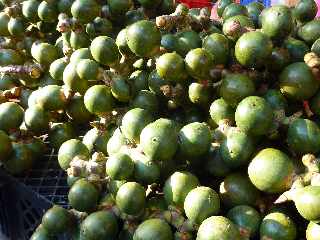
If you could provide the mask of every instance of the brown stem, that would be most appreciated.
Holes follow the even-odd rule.
[[[30,76],[32,78],[39,78],[41,75],[41,67],[38,65],[10,65],[6,66],[0,67],[0,73],[7,74],[26,74]]]

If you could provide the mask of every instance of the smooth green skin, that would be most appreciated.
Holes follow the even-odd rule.
[[[190,50],[186,56],[185,59],[185,66],[187,71],[189,75],[196,79],[203,80],[210,78],[210,71],[215,63],[215,62],[212,55],[206,50],[202,48],[195,48],[197,49]]]
[[[68,200],[71,207],[78,211],[83,212],[87,212],[91,211],[95,209],[97,205],[99,197],[99,193],[95,186],[91,183],[89,182],[85,179],[78,179],[80,180],[76,181],[70,189],[68,195]]]
[[[217,13],[219,17],[222,17],[224,10],[229,4],[234,3],[234,1],[232,0],[219,0],[217,3]]]
[[[178,136],[179,140],[179,149],[183,155],[187,157],[194,158],[199,157],[208,152],[210,147],[211,141],[211,134],[208,126],[206,123],[194,122],[184,126],[180,131]]]
[[[255,27],[253,22],[249,17],[242,15],[237,15],[232,17],[231,17],[226,20],[223,25],[223,33],[230,39],[234,41],[235,41],[239,38],[240,38],[244,31],[240,30],[244,27],[253,28]],[[239,23],[241,27],[237,29],[239,30],[238,31],[234,31],[232,28],[235,22],[237,22]],[[230,32],[230,28],[232,29]]]
[[[120,152],[115,154],[108,158],[108,160],[106,163],[106,173],[111,179],[116,180],[129,180],[129,179],[132,175],[134,171],[134,163],[130,156],[129,155],[125,153]]]
[[[272,108],[266,100],[260,97],[254,96],[250,96],[243,99],[238,105],[235,114],[235,119],[237,127],[244,131],[248,133],[256,136],[263,135],[267,134],[272,124],[273,116]]]
[[[239,74],[235,73],[237,74],[227,74],[222,80],[222,81],[219,92],[221,97],[232,107],[236,107],[241,100],[249,96],[253,95],[255,91],[255,87],[254,83],[250,77],[244,74]]]
[[[24,115],[24,111],[22,107],[16,103],[12,102],[6,102],[1,104],[0,105],[0,130],[7,132],[12,129],[17,129],[19,128],[23,121]]]
[[[0,49],[0,65],[4,66],[11,65],[16,65],[23,64],[24,59],[23,58],[18,52],[11,49]]]
[[[284,5],[277,5],[269,8],[266,8],[263,12],[261,16],[261,20],[262,28],[263,33],[270,37],[272,39],[282,39],[289,35],[293,28],[293,20],[290,8]]]
[[[287,59],[291,62],[303,62],[305,54],[309,52],[310,50],[309,46],[304,42],[300,40],[290,37],[286,39],[283,44],[283,47],[288,50],[290,56],[291,57]],[[273,64],[275,64],[274,62]]]
[[[261,221],[261,217],[258,211],[252,207],[251,206],[243,205],[239,205],[229,210],[226,216],[235,224],[238,226],[241,236],[244,237],[250,238],[254,237],[257,233],[258,232]]]
[[[99,63],[104,65],[109,66],[113,65],[119,62],[120,58],[120,54],[117,46],[115,42],[112,38],[105,36],[99,36],[92,40],[90,48],[93,59],[95,60]]]
[[[99,4],[94,0],[78,0],[74,1],[71,7],[71,10],[72,16],[78,20],[83,23],[88,23],[92,21],[98,16],[100,15],[101,8]]]
[[[260,151],[253,159],[249,165],[248,170],[248,174],[251,181],[259,190],[269,193],[281,193],[287,190],[291,187],[294,168],[293,164],[290,158],[284,153],[279,150],[272,148],[267,148]]]
[[[8,23],[8,30],[11,35],[16,36],[22,36],[25,31],[25,22],[22,18],[18,17],[14,18],[15,17],[11,17]]]
[[[87,110],[84,104],[83,97],[78,95],[75,95],[70,101],[67,107],[66,112],[69,118],[74,122],[79,124],[83,124],[89,122],[92,118],[93,117],[91,113]]]
[[[99,64],[93,60],[87,59],[83,59],[79,61],[77,65],[77,72],[79,77],[86,80],[93,80],[97,79],[99,67]]]
[[[161,41],[161,47],[165,49],[168,52],[172,52],[177,51],[179,47],[178,44],[179,44],[178,41],[179,41],[177,36],[173,34],[169,33],[162,36]]]
[[[89,49],[87,48],[80,48],[82,49],[78,49],[73,52],[70,58],[70,62],[72,63],[76,63],[82,59],[93,59],[93,58]]]
[[[140,91],[143,90],[147,90],[148,88],[148,82],[149,74],[147,71],[141,70],[137,70],[131,74],[128,80],[129,83],[131,87],[132,94],[135,95]]]
[[[89,47],[90,43],[91,43],[89,37],[87,33],[83,32],[77,32],[71,31],[70,35],[70,39],[69,41],[70,45],[73,49],[77,49]]]
[[[30,107],[37,104],[37,101],[38,95],[40,91],[40,89],[39,89],[32,91],[29,97],[28,98],[28,102],[27,107]]]
[[[163,94],[161,90],[160,89],[161,86],[168,84],[168,82],[159,76],[159,75],[156,70],[154,70],[149,74],[148,81],[148,86],[150,91],[154,93],[158,96],[163,96]]]
[[[74,0],[58,0],[57,6],[58,8],[59,13],[65,13],[69,15],[67,16],[71,16],[71,10],[72,2],[73,4]]]
[[[79,92],[80,94],[84,94],[88,88],[88,81],[80,78],[76,70],[77,68],[77,62],[70,62],[66,67],[63,73],[63,81],[66,87],[76,92]]]
[[[271,55],[266,64],[267,69],[272,72],[278,72],[282,70],[288,65],[289,65],[291,58],[290,59],[291,56],[295,57],[296,56],[295,53],[288,49],[294,49],[292,48],[280,48],[274,47],[276,48],[273,48]]]
[[[178,51],[177,51],[181,56],[185,56],[189,51],[193,49],[200,48],[202,44],[201,38],[200,37],[198,33],[194,31],[181,31],[183,32],[179,32],[176,34],[178,38]]]
[[[160,32],[154,23],[150,21],[146,20],[141,20],[127,27],[127,42],[130,49],[134,54],[140,57],[150,57],[154,55],[158,52],[160,46],[161,40],[161,36]]]
[[[312,44],[311,51],[317,54],[318,55],[320,55],[320,38],[319,38]]]
[[[320,115],[320,93],[318,92],[311,100],[310,105],[310,109],[311,107],[312,112],[318,115]]]
[[[314,77],[310,68],[303,62],[298,62],[289,65],[282,71],[279,77],[280,85],[280,90],[285,96],[291,100],[299,101],[311,98],[315,94],[319,88],[320,84]]]
[[[49,113],[42,107],[38,105],[34,105],[26,110],[24,116],[24,122],[28,130],[31,130],[33,133],[38,134],[44,133],[48,131],[49,127]]]
[[[305,41],[307,43],[311,45],[314,42],[320,37],[320,20],[312,20],[299,28],[298,31],[298,37]]]
[[[33,156],[33,152],[31,150],[26,144],[20,143],[13,143],[12,146],[13,150],[10,156],[4,164],[5,169],[11,174],[14,175],[18,175],[22,173],[27,170],[31,169],[32,166],[34,162]]]
[[[142,20],[146,19],[146,15],[145,17],[144,12],[138,9],[135,9],[131,10],[126,13],[125,20],[125,24],[128,26],[132,24],[141,20]]]
[[[156,69],[159,76],[164,79],[168,81],[177,82],[181,81],[184,77],[185,73],[185,64],[183,59],[180,55],[175,52],[171,53],[166,53],[162,55],[157,59],[156,64]]]
[[[111,21],[105,18],[97,17],[96,17],[92,23],[87,24],[86,29],[86,31],[90,38],[94,38],[98,36],[107,35],[107,36],[112,34],[113,26]]]
[[[103,153],[106,155],[108,155],[107,148],[107,144],[111,136],[112,132],[113,131],[109,129],[105,131],[98,130],[97,128],[93,128],[87,132],[83,138],[82,142],[85,144],[89,151],[91,153],[95,151],[98,151]]]
[[[114,154],[115,154],[120,151],[121,147],[127,144],[127,141],[125,137],[122,133],[120,129],[121,128],[117,128],[114,132],[112,136],[109,140],[107,144],[107,151],[109,156],[111,156]]]
[[[297,232],[295,224],[288,216],[282,213],[278,212],[273,212],[275,213],[271,213],[264,217],[260,227],[260,238],[262,239],[285,240],[292,240],[296,239]]]
[[[320,238],[320,225],[314,222],[310,222],[308,225],[307,229],[306,230],[306,239],[309,240],[319,240]]]
[[[230,208],[240,205],[248,205],[252,206],[256,205],[257,201],[259,197],[259,191],[253,186],[248,177],[240,173],[231,173],[221,182],[219,191],[222,202],[225,207]]]
[[[108,5],[110,9],[111,14],[114,16],[122,16],[133,7],[133,1],[131,0],[107,0]]]
[[[119,78],[112,81],[111,86],[111,92],[114,98],[121,102],[129,102],[131,99],[131,91],[129,83],[127,82],[127,78],[125,77],[119,77]]]
[[[134,108],[141,108],[147,110],[151,113],[156,113],[158,109],[158,104],[159,106],[158,100],[156,94],[150,91],[146,90],[141,90],[135,97],[132,102],[131,107]]]
[[[272,108],[273,109],[277,110],[281,109],[282,110],[287,109],[288,105],[287,101],[283,95],[279,90],[273,89],[269,89],[263,96],[264,98],[269,104]]]
[[[132,158],[134,162],[134,168],[135,168],[134,172],[134,176],[136,180],[140,183],[143,183],[148,185],[151,184],[156,183],[160,178],[160,168],[157,163],[155,163],[148,158],[144,154],[142,158],[140,156],[135,159],[132,155],[130,155]]]
[[[184,209],[185,213],[189,220],[193,222],[193,223],[200,224],[206,219],[211,216],[216,215],[219,213],[220,207],[220,202],[219,195],[212,189],[208,187],[197,187],[189,192],[185,199],[184,204]]]
[[[248,14],[248,12],[245,6],[237,4],[238,3],[232,3],[228,5],[227,5],[224,10],[222,15],[222,19],[225,21],[229,18],[238,15],[243,15],[247,16]]]
[[[249,135],[248,135],[244,132],[238,129],[233,129],[228,132],[226,139],[221,143],[220,150],[220,154],[224,162],[231,168],[237,168],[241,166],[246,165],[249,161],[251,159],[249,159],[253,152],[255,148],[253,141]]]
[[[127,182],[125,181],[121,181],[111,180],[108,184],[108,190],[109,190],[112,197],[112,201],[114,205],[115,198],[114,200],[114,196],[116,196],[116,194],[121,186]],[[104,198],[100,200],[100,205],[104,200]],[[106,198],[110,198],[108,197],[106,196]]]
[[[310,221],[315,221],[320,219],[320,186],[308,186],[298,190],[295,194],[293,198],[296,207],[300,215],[304,218]]]
[[[67,102],[66,96],[64,95],[63,90],[61,86],[53,85],[49,85],[40,89],[40,90],[37,96],[37,103],[41,106],[46,110],[53,111],[65,109]]]
[[[210,107],[209,112],[211,118],[214,122],[215,124],[219,125],[220,121],[226,119],[232,122],[234,122],[234,111],[232,107],[222,98],[219,98],[212,103]]]
[[[49,70],[50,75],[53,79],[61,81],[63,80],[63,74],[64,70],[68,64],[65,60],[64,58],[60,58],[58,59],[57,59],[51,63]]]
[[[240,234],[238,230],[236,225],[229,220],[228,218],[221,216],[213,216],[203,221],[198,230],[196,240],[232,240],[239,240],[241,239]]]
[[[106,239],[115,240],[117,236],[118,230],[119,229],[117,219],[114,215],[114,214],[108,211],[99,211],[97,212],[92,213],[82,222],[81,227],[81,231],[80,236],[84,239],[97,240]]]
[[[32,235],[30,238],[30,240],[53,240],[52,234],[51,236],[48,231],[41,225],[40,225]]]
[[[59,164],[62,169],[67,170],[69,167],[70,162],[72,161],[74,157],[79,156],[81,156],[85,158],[85,159],[89,159],[90,156],[89,151],[85,145],[79,140],[75,139],[70,139],[62,144],[59,149],[58,156],[58,160]]]
[[[57,7],[55,2],[50,3],[46,1],[42,1],[38,7],[38,15],[41,20],[45,22],[55,22],[58,17],[58,12],[56,7]]]
[[[307,22],[313,20],[317,14],[318,7],[317,6],[316,2],[313,0],[300,0],[298,2],[293,10],[293,16],[298,20],[301,22]]]
[[[0,130],[0,161],[4,162],[8,159],[11,154],[13,150],[13,148],[11,140],[7,134],[4,131]]]
[[[0,14],[0,35],[3,36],[9,36],[10,34],[8,30],[8,25],[10,18],[6,13],[2,12]]]
[[[56,149],[59,149],[62,144],[68,140],[72,139],[76,137],[75,129],[74,128],[71,123],[66,122],[68,123],[58,123],[52,126],[49,131],[49,137],[48,135],[49,142],[52,147]]]
[[[222,159],[218,150],[218,148],[215,148],[211,146],[209,152],[205,158],[206,162],[205,168],[207,172],[211,175],[215,177],[224,177],[228,174],[229,174],[231,170]]]
[[[121,126],[122,133],[123,133],[125,137],[132,141],[136,143],[139,143],[140,139],[140,135],[143,128],[153,121],[153,118],[149,111],[139,108],[135,108],[130,110],[123,116]]]
[[[320,130],[316,123],[308,119],[297,119],[289,125],[287,136],[287,141],[289,145],[290,149],[299,154],[314,153],[316,153],[320,151]]]
[[[37,22],[39,20],[38,13],[38,7],[40,3],[38,0],[27,0],[22,2],[22,12],[23,16],[29,20],[29,21],[33,22]]]
[[[178,147],[178,135],[175,123],[172,120],[161,118],[147,125],[142,131],[140,135],[140,145],[144,153],[153,160],[161,162],[162,161],[167,161],[171,159],[174,155]]]
[[[51,208],[43,215],[42,220],[42,225],[44,229],[48,231],[48,233],[53,234],[58,234],[63,233],[69,230],[68,227],[70,226],[71,220],[71,216],[69,212],[65,209],[59,206],[56,205]]]
[[[32,45],[31,50],[31,54],[34,59],[41,64],[48,66],[55,60],[59,57],[58,49],[55,46],[48,43],[44,43],[36,42]]]
[[[126,40],[127,33],[127,29],[125,28],[118,33],[116,40],[116,43],[118,47],[120,52],[124,55],[132,55],[132,53],[127,43],[127,38]]]
[[[146,201],[146,193],[144,188],[139,183],[133,182],[127,182],[120,187],[116,195],[116,204],[120,211],[123,213],[130,215],[138,215],[144,210]]]
[[[112,111],[114,103],[114,100],[112,96],[111,91],[109,87],[105,85],[94,85],[87,90],[84,96],[84,103],[88,111],[93,114],[100,116],[102,116],[106,114],[111,111]]]
[[[241,65],[248,67],[259,68],[263,66],[267,60],[271,55],[273,47],[272,41],[270,40],[268,36],[261,32],[255,31],[253,32],[248,32],[244,34],[240,37],[236,43],[235,50],[235,54],[236,58]]]
[[[212,33],[212,34],[206,37],[203,42],[202,47],[208,51],[212,56],[213,54],[213,58],[216,64],[226,64],[228,59],[229,53],[229,42],[227,38],[222,34],[216,33]]]
[[[200,183],[196,176],[188,172],[175,172],[167,179],[164,185],[163,190],[165,199],[168,205],[172,205],[180,207],[183,207],[185,200],[186,197],[191,190],[199,186],[201,184]]]
[[[208,106],[209,103],[211,99],[211,89],[208,87],[200,83],[193,83],[189,85],[188,93],[189,99],[192,103],[202,106]]]
[[[134,240],[155,240],[153,239],[162,240],[172,240],[174,239],[173,234],[170,227],[167,222],[163,221],[165,220],[160,219],[152,218],[154,219],[150,219],[146,220],[139,225],[134,234],[133,239]]]
[[[262,3],[258,2],[252,2],[247,5],[246,6],[248,13],[249,18],[254,22],[255,27],[259,27],[259,17],[264,8],[264,5]]]

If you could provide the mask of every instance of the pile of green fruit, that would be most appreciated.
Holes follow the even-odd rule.
[[[320,20],[316,19],[317,6],[314,0],[300,0],[294,8],[281,5],[265,8],[261,3],[253,2],[246,6],[239,5],[230,0],[220,0],[217,4],[218,19],[210,19],[210,8],[191,9],[172,0],[0,0],[0,137],[0,162],[4,169],[14,175],[21,175],[36,165],[48,148],[56,149],[59,166],[67,172],[70,189],[68,196],[70,209],[54,206],[45,213],[39,226],[31,237],[32,240],[53,240],[63,235],[76,240],[172,240],[232,240],[253,239],[272,240],[320,240],[320,117]]]

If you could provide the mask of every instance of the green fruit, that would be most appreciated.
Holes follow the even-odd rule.
[[[264,98],[274,110],[283,110],[287,109],[288,105],[287,101],[283,95],[279,90],[271,89],[269,89],[265,94],[263,97],[265,97]]]
[[[8,132],[13,129],[18,129],[22,123],[23,121],[24,115],[24,111],[22,107],[18,104],[13,102],[7,102],[0,104],[0,129],[6,132]]]
[[[84,94],[88,88],[88,81],[80,78],[76,70],[77,68],[77,62],[70,62],[66,67],[63,73],[63,81],[67,89],[71,90],[74,92],[79,92],[80,94]]]
[[[55,205],[46,212],[42,218],[42,224],[43,228],[47,230],[49,234],[60,234],[69,231],[69,229],[72,219],[72,215],[65,209],[59,206]]]
[[[73,4],[74,0],[59,0],[57,5],[59,13],[65,13],[69,16],[71,16],[71,10],[72,2]]]
[[[276,6],[273,6],[264,10],[261,16],[261,20],[262,28],[263,33],[270,37],[272,39],[282,39],[290,34],[293,28],[293,21],[291,12],[290,8],[284,5],[280,5]]]
[[[112,240],[117,238],[116,237],[118,232],[118,224],[117,219],[114,215],[114,214],[108,211],[102,210],[104,211],[99,211],[92,213],[82,222],[81,227],[81,231],[80,235],[82,239],[95,240],[108,239]]]
[[[180,207],[183,207],[185,200],[186,197],[191,190],[199,186],[200,185],[199,181],[196,176],[188,172],[175,172],[167,179],[164,185],[163,190],[165,199],[168,205],[172,205]]]
[[[167,51],[165,52],[173,52],[177,51],[179,47],[178,45],[179,45],[178,41],[179,41],[177,36],[169,33],[170,34],[163,35],[161,39],[161,48],[163,48]]]
[[[35,42],[32,46],[31,50],[31,54],[34,59],[41,64],[49,66],[51,63],[59,57],[58,48],[48,43]]]
[[[23,19],[19,17],[13,18],[15,17],[11,17],[8,23],[8,30],[11,35],[16,36],[22,36],[25,32],[25,24],[24,19]]]
[[[86,48],[87,47],[90,45],[90,40],[88,34],[84,32],[79,32],[71,31],[70,36],[70,41],[69,39],[70,46],[74,49]]]
[[[121,102],[129,102],[131,99],[131,91],[130,86],[126,77],[120,77],[118,78],[113,80],[111,84],[111,92],[114,98]]]
[[[286,39],[283,44],[283,47],[288,50],[290,57],[286,60],[288,60],[291,62],[300,62],[304,61],[304,57],[310,50],[309,46],[304,42],[300,40],[295,39],[291,37],[290,37]],[[273,64],[275,64],[274,62]]]
[[[35,231],[32,235],[30,239],[31,240],[53,240],[52,235],[49,234],[48,230],[46,230],[41,224]]]
[[[39,20],[38,13],[38,7],[40,3],[38,0],[27,0],[22,2],[22,13],[25,18],[32,22],[37,22]]]
[[[162,240],[172,240],[174,239],[170,226],[164,220],[160,219],[152,218],[154,219],[150,219],[146,220],[139,225],[134,234],[133,239],[134,240],[155,240],[153,239]]]
[[[279,150],[272,148],[267,148],[260,151],[253,159],[249,165],[248,170],[248,174],[251,181],[259,190],[270,193],[279,193],[283,192],[287,190],[291,187],[294,168],[293,164],[290,158],[284,153]]]
[[[202,80],[206,80],[211,77],[210,76],[210,71],[215,63],[215,61],[213,58],[214,55],[212,55],[206,50],[202,48],[195,48],[197,49],[190,50],[186,56],[185,59],[186,69],[189,75],[196,79]]]
[[[290,62],[290,56],[295,57],[293,58],[297,57],[293,52],[297,53],[295,51],[291,52],[291,49],[289,52],[289,48],[273,48],[271,55],[268,61],[267,62],[266,66],[270,72],[277,72],[283,70]]]
[[[125,15],[125,13],[133,7],[133,1],[131,0],[107,0],[108,5],[111,13],[113,16],[121,16]]]
[[[147,19],[146,18],[146,17],[143,10],[142,12],[141,9],[133,9],[135,10],[131,10],[126,13],[125,18],[125,22],[128,27],[130,25],[141,20]]]
[[[317,54],[318,55],[320,55],[320,38],[319,38],[312,44],[311,51]]]
[[[116,202],[117,206],[122,213],[130,215],[137,215],[141,214],[145,207],[146,198],[146,194],[145,190],[139,183],[133,182],[127,182],[120,187],[116,195]]]
[[[11,140],[7,134],[4,131],[0,130],[0,162],[3,162],[7,161],[13,150],[13,149],[12,145]]]
[[[319,240],[320,238],[320,225],[314,222],[310,222],[308,225],[306,232],[306,239],[309,240]]]
[[[49,115],[44,108],[38,105],[35,105],[25,110],[24,121],[27,128],[29,130],[36,134],[41,134],[47,132],[49,128]]]
[[[131,87],[131,88],[133,95],[139,94],[138,93],[139,91],[148,89],[148,81],[149,73],[146,71],[141,70],[137,70],[131,74],[128,81]]]
[[[62,169],[67,170],[69,167],[70,162],[72,161],[74,157],[79,156],[83,157],[80,159],[89,159],[89,151],[85,145],[79,140],[75,139],[71,139],[63,143],[59,149],[58,156],[58,160],[59,164]]]
[[[185,75],[185,67],[183,59],[180,55],[174,52],[175,53],[166,53],[160,56],[157,60],[156,65],[156,69],[159,76],[164,79],[168,81],[177,82],[182,81]]]
[[[70,63],[77,63],[82,59],[93,59],[93,58],[89,49],[87,48],[80,48],[82,49],[78,49],[73,52],[70,58]]]
[[[258,2],[250,2],[246,7],[247,9],[249,18],[254,22],[255,27],[258,27],[259,25],[259,17],[264,8],[264,5],[262,3]]]
[[[99,197],[99,193],[95,186],[91,183],[84,179],[79,179],[81,180],[76,181],[73,185],[69,191],[68,196],[68,200],[71,207],[78,211],[83,212],[87,212],[91,211],[95,209],[97,205]]]
[[[215,100],[211,105],[209,111],[211,118],[217,126],[223,120],[227,120],[231,122],[231,123],[234,122],[234,111],[230,105],[222,98]]]
[[[94,38],[98,36],[107,36],[112,34],[113,26],[111,21],[105,18],[97,17],[96,17],[92,23],[88,23],[86,27],[86,33],[88,34],[90,38]]]
[[[248,239],[254,237],[257,233],[259,229],[261,218],[259,212],[255,209],[249,206],[245,205],[240,205],[233,208],[228,211],[227,216],[233,223],[237,225],[241,236]]]
[[[217,13],[219,17],[222,17],[223,13],[225,8],[232,3],[233,3],[233,0],[219,0],[217,3]]]
[[[57,6],[55,2],[52,2],[42,1],[38,7],[38,15],[40,19],[44,22],[53,22],[57,20],[58,16],[58,11]]]
[[[68,64],[64,58],[61,58],[57,59],[51,63],[49,71],[51,77],[56,80],[62,81],[63,79],[63,74],[64,70]]]
[[[254,29],[254,24],[252,20],[248,17],[243,15],[238,15],[231,17],[226,20],[223,25],[223,33],[230,39],[234,41],[237,41],[238,37],[239,39],[243,33],[243,28],[250,28]],[[235,23],[239,24],[239,27],[235,28]]]
[[[259,198],[259,191],[253,186],[248,177],[240,173],[232,173],[226,177],[220,185],[220,195],[222,202],[225,207],[230,208],[240,205],[246,205],[255,206]]]
[[[168,82],[164,79],[160,77],[156,70],[154,70],[149,74],[148,81],[149,90],[154,93],[158,96],[163,96],[163,92],[160,89],[161,86],[168,84]]]
[[[126,35],[127,37],[127,29],[125,28],[118,33],[116,40],[116,43],[118,47],[121,54],[126,55],[132,55],[132,53],[128,45]]]
[[[133,100],[132,104],[132,108],[141,108],[147,110],[151,113],[156,113],[158,110],[158,104],[159,106],[158,100],[156,94],[150,91],[146,90],[141,90],[135,97]]]
[[[77,72],[79,77],[86,80],[93,80],[97,79],[99,71],[99,64],[93,60],[87,59],[83,59],[79,61],[77,65]]]
[[[222,34],[217,33],[213,33],[205,38],[203,42],[202,47],[208,51],[212,56],[213,54],[213,58],[216,64],[226,64],[228,59],[229,53],[229,42],[227,38]]]
[[[268,58],[271,56],[273,46],[271,41],[268,36],[261,32],[256,31],[252,32],[248,32],[244,34],[240,37],[236,43],[235,50],[235,54],[236,58],[241,65],[252,68],[259,68],[263,66]]]
[[[126,145],[127,143],[127,141],[125,137],[122,133],[120,129],[121,128],[117,128],[113,133],[112,137],[109,140],[107,144],[107,151],[109,156],[111,156],[114,154],[115,154],[121,150],[122,146]]]
[[[10,49],[0,49],[0,65],[4,66],[11,65],[16,65],[23,64],[23,60],[24,62],[22,55],[20,55],[17,51]]]
[[[225,177],[231,170],[227,165],[222,159],[218,150],[220,148],[212,147],[211,145],[209,152],[206,156],[205,158],[206,162],[205,167],[206,171],[211,175],[215,177]]]
[[[296,101],[308,99],[316,93],[319,88],[319,83],[314,77],[311,70],[304,62],[298,62],[288,65],[282,72],[279,77],[280,83],[280,89],[283,94],[288,98],[292,100],[296,100]]]
[[[88,23],[94,20],[96,18],[95,17],[99,16],[101,9],[100,5],[94,0],[77,0],[75,1],[74,1],[71,7],[71,12],[73,17],[77,19],[79,21],[85,24],[86,23]]]
[[[317,8],[317,3],[313,0],[299,0],[297,4],[295,6],[293,10],[293,16],[298,20],[301,22],[307,22],[313,20],[317,14],[318,6]]]
[[[93,59],[97,61],[99,63],[108,66],[114,65],[118,63],[120,59],[120,54],[117,46],[115,42],[112,38],[105,36],[99,36],[92,40],[90,48]]]
[[[142,20],[135,23],[134,23],[127,28],[127,43],[131,51],[135,54],[140,57],[150,57],[154,55],[158,52],[160,45],[161,39],[161,35],[155,24],[155,23],[152,22],[147,20]]]
[[[67,122],[68,123],[59,123],[55,124],[50,128],[49,133],[48,139],[51,146],[56,149],[59,149],[62,144],[68,140],[72,139],[76,137],[75,129],[74,129],[73,125]]]
[[[223,240],[239,240],[241,239],[240,234],[235,224],[231,222],[228,218],[221,216],[213,216],[209,218],[208,218],[202,222],[198,230],[196,240],[218,240],[216,239]]]
[[[114,104],[114,101],[109,87],[105,85],[94,85],[87,90],[84,96],[84,103],[88,111],[91,113],[99,116],[103,116],[111,112]]]
[[[158,161],[167,161],[171,159],[174,155],[177,149],[178,145],[178,139],[176,127],[174,122],[170,120],[161,118],[147,125],[142,131],[140,135],[140,144],[142,149],[145,154],[153,160]]]
[[[298,30],[298,37],[300,38],[307,43],[311,45],[314,42],[320,37],[320,20],[318,19],[317,19],[309,22],[304,25],[301,26]]]
[[[211,89],[203,84],[197,83],[193,83],[189,85],[188,93],[189,97],[189,100],[193,103],[202,106],[208,106],[209,102],[211,99]]]
[[[308,186],[298,190],[295,194],[293,199],[296,207],[300,215],[304,218],[310,221],[315,221],[320,219],[320,186]]]
[[[85,144],[89,151],[91,153],[95,151],[97,151],[101,152],[106,155],[108,155],[107,148],[107,144],[113,132],[112,131],[113,129],[100,130],[96,128],[93,128],[87,132],[83,138],[82,142]]]
[[[227,5],[224,10],[222,15],[222,19],[225,21],[229,18],[234,16],[241,15],[247,16],[248,14],[248,12],[245,6],[237,4],[238,3],[232,3],[228,5]]]
[[[273,212],[275,213],[271,213],[264,217],[260,227],[260,238],[263,239],[288,240],[292,240],[296,239],[296,228],[295,224],[289,217],[282,213],[278,212]]]
[[[6,13],[2,12],[0,14],[0,35],[3,36],[9,36],[10,34],[8,30],[8,24],[10,20],[10,18]]]
[[[83,124],[89,122],[92,118],[93,117],[90,112],[86,109],[84,102],[83,97],[78,95],[75,95],[70,101],[67,107],[66,112],[69,118],[74,122],[79,124]]]
[[[62,87],[55,85],[49,85],[40,89],[37,95],[37,104],[38,104],[44,108],[45,110],[54,111],[65,109],[67,102],[66,96],[64,94]]]
[[[109,177],[114,180],[130,180],[128,179],[132,176],[134,169],[134,164],[132,159],[131,158],[128,154],[119,152],[115,154],[108,158],[108,160],[106,163],[106,172]]]
[[[197,224],[201,224],[204,220],[213,215],[215,215],[219,212],[220,208],[220,201],[219,196],[215,191],[208,187],[197,187],[190,191],[186,197],[184,203],[184,210],[186,215],[190,221]]]
[[[202,43],[201,39],[198,33],[194,31],[181,31],[183,32],[179,32],[176,34],[178,38],[178,48],[177,52],[182,56],[184,56],[190,51],[193,49],[200,48]]]

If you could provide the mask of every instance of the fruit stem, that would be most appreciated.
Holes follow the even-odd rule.
[[[18,74],[22,75],[26,74],[30,76],[32,78],[39,78],[41,75],[41,67],[38,65],[33,64],[31,65],[12,65],[4,66],[0,67],[0,73],[5,74]]]
[[[213,133],[213,137],[216,141],[217,143],[221,143],[226,137],[231,128],[235,128],[236,127],[232,127],[232,125],[231,121],[227,119],[222,119],[224,120],[219,120],[221,121],[217,124],[220,125],[215,129],[214,129]]]

